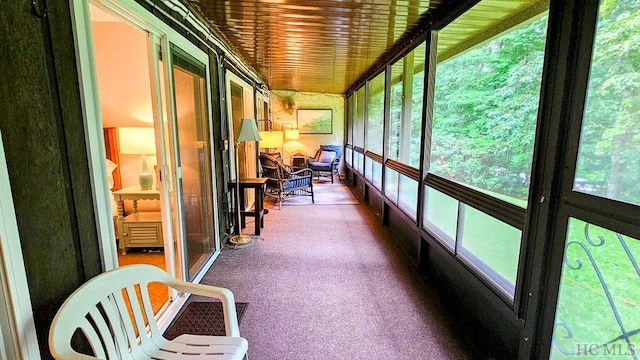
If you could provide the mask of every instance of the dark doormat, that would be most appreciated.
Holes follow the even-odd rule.
[[[170,340],[183,334],[187,334],[217,336],[225,336],[225,329],[223,311],[221,302],[191,302],[184,307],[172,322],[164,333],[164,337]],[[241,302],[235,302],[238,321],[240,323],[248,304]]]

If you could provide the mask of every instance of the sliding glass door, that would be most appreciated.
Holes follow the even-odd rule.
[[[115,124],[111,127],[138,126],[137,122],[146,121],[145,128],[154,128],[157,167],[155,174],[156,182],[150,191],[158,202],[139,211],[157,212],[160,207],[163,247],[157,246],[156,252],[165,251],[166,271],[177,278],[194,281],[201,275],[220,250],[216,206],[213,190],[216,186],[213,171],[215,167],[212,150],[212,127],[208,104],[209,98],[209,56],[135,2],[129,2],[123,6],[102,0],[83,1],[74,0],[72,4],[81,84],[84,94],[83,110],[86,121],[86,130],[98,220],[104,268],[108,270],[118,266],[110,202],[107,191],[104,140],[102,125],[105,118],[131,122]],[[96,63],[101,61],[113,70],[116,59],[122,64],[120,74],[107,74],[103,83],[114,83],[113,98],[107,98],[97,79]],[[91,23],[94,14],[97,25],[104,28],[104,42],[113,47],[101,52],[95,48]],[[137,31],[139,42],[123,50],[123,44],[130,44],[131,36],[123,33],[130,28]],[[129,94],[138,89],[145,90],[144,102]],[[90,4],[100,7],[104,13],[91,14]],[[178,304],[176,294],[171,294],[170,306]],[[129,171],[125,163],[121,163],[120,170]],[[112,108],[118,110],[117,114],[110,116]],[[132,170],[127,173],[134,177],[137,172]]]
[[[206,84],[207,70],[204,64],[172,45],[170,49],[171,63],[171,76],[173,103],[173,137],[175,153],[174,158],[178,170],[176,176],[176,190],[181,200],[179,219],[181,226],[181,236],[184,240],[180,249],[185,267],[185,278],[189,280],[193,279],[213,253],[219,248],[216,240],[213,193],[211,130],[207,108],[207,89]]]

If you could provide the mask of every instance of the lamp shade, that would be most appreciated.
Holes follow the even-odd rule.
[[[131,155],[134,154],[138,155],[143,154],[153,154],[156,152],[155,145],[155,140],[154,129],[151,127],[120,127],[118,130],[119,145],[121,154]]]
[[[148,171],[147,162],[147,154],[154,154],[156,151],[154,129],[151,127],[122,127],[118,129],[118,133],[120,149],[120,154],[141,155],[142,166],[139,176],[139,185],[142,190],[151,190],[153,183],[153,175]]]
[[[259,148],[279,148],[283,146],[283,131],[262,131],[259,132],[262,139],[259,143]]]
[[[299,139],[300,136],[299,131],[298,129],[286,129],[284,135],[286,140],[292,140]]]
[[[240,130],[235,140],[239,142],[248,141],[260,141],[261,139],[259,132],[257,128],[256,119],[242,119],[241,122]]]
[[[290,140],[294,140],[299,139],[299,130],[294,128],[293,124],[291,123],[282,123],[282,128],[284,132],[285,139]]]

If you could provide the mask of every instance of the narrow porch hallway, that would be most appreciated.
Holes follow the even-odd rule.
[[[364,205],[288,205],[284,204],[282,210],[272,209],[265,217],[265,226],[259,239],[248,246],[236,249],[225,248],[202,282],[231,289],[237,302],[247,302],[248,306],[240,326],[241,335],[249,340],[249,357],[256,360],[313,359],[474,359],[479,358],[460,336],[456,335],[454,319],[444,310],[443,305],[429,286],[405,260],[384,228]],[[253,231],[253,223],[248,221],[246,231]]]

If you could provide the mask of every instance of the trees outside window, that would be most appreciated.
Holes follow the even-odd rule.
[[[604,1],[600,9],[599,19],[592,60],[576,175],[574,182],[574,190],[635,204],[640,204],[640,186],[638,186],[638,174],[640,174],[640,146],[640,4],[636,1]]]
[[[426,44],[424,42],[391,66],[389,146],[388,158],[398,161],[415,168],[419,168],[422,127],[422,118],[424,79],[424,72]]]
[[[385,91],[385,72],[383,71],[367,83],[368,87],[367,112],[367,123],[366,150],[382,156],[383,146],[384,109]]]
[[[479,47],[464,52],[437,65],[435,91],[432,144],[430,164],[430,172],[453,181],[472,187],[521,206],[526,206],[538,107],[548,17],[544,16],[526,25],[521,26]]]

